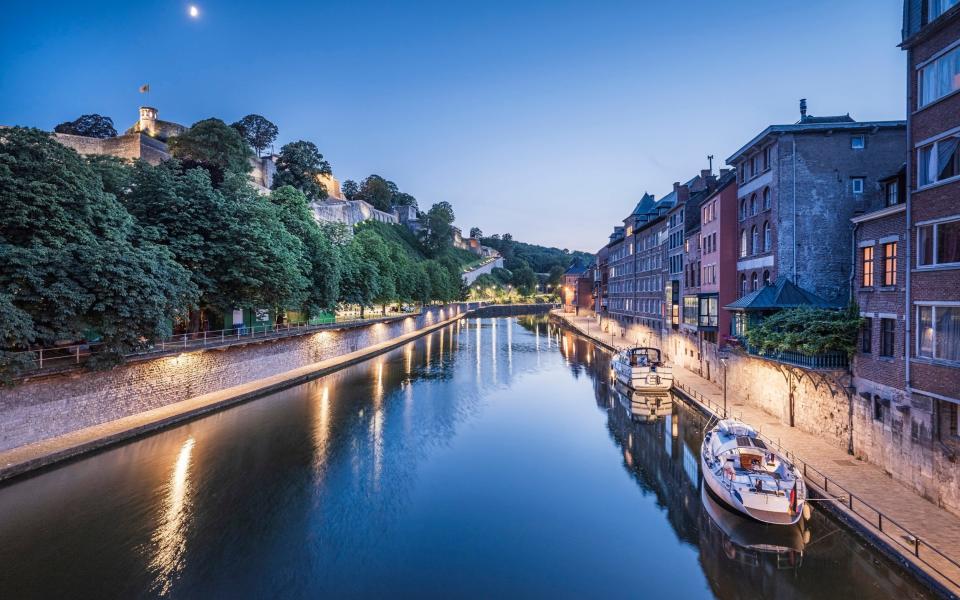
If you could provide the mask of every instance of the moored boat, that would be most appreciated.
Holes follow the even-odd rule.
[[[806,490],[803,479],[793,464],[767,446],[752,428],[738,420],[726,419],[720,421],[705,435],[701,449],[701,464],[705,483],[717,498],[735,510],[759,521],[774,524],[788,525],[797,523],[802,516],[806,497]]]
[[[613,368],[618,380],[625,385],[639,392],[667,392],[672,388],[673,382],[672,368],[663,363],[659,349],[648,347],[636,347],[623,350],[616,355],[613,360]]]

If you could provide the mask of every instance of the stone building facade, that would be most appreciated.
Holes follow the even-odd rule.
[[[848,115],[832,117],[807,116],[805,101],[801,101],[801,120],[792,125],[770,125],[726,160],[738,173],[738,292],[741,297],[784,275],[801,287],[838,305],[846,305],[851,269],[849,256],[852,240],[850,218],[880,201],[879,180],[893,172],[901,165],[905,142],[905,121],[857,122]]]

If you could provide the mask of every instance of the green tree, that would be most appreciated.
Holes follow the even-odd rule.
[[[278,129],[276,125],[261,115],[251,114],[244,117],[230,126],[239,132],[242,138],[255,150],[258,157],[261,155],[262,151],[271,145],[276,140],[278,133]]]
[[[524,262],[520,267],[512,271],[511,282],[514,287],[518,290],[521,295],[529,296],[535,293],[538,282],[537,274]]]
[[[107,155],[93,155],[86,158],[91,167],[101,179],[104,191],[119,199],[129,192],[133,181],[133,166],[128,162],[119,158]]]
[[[430,287],[431,291],[430,296],[431,300],[436,301],[444,302],[448,301],[454,297],[456,292],[448,270],[439,262],[435,260],[429,260],[424,263],[425,269],[430,282]]]
[[[285,185],[290,185],[304,193],[309,201],[321,200],[326,198],[328,193],[324,185],[317,179],[321,175],[328,175],[332,173],[330,166],[313,142],[300,140],[286,144],[282,147],[276,162],[277,172],[274,178],[273,188],[276,189]]]
[[[85,159],[38,130],[14,127],[0,131],[0,266],[0,331],[3,350],[16,350],[35,345],[50,345],[65,340],[79,340],[92,330],[104,343],[99,358],[107,363],[170,332],[170,318],[185,310],[193,302],[196,292],[185,269],[176,263],[168,250],[148,240],[113,195],[104,192],[102,179]]]
[[[547,281],[551,286],[556,286],[560,284],[565,270],[562,266],[554,265],[549,270]]]
[[[59,133],[98,138],[103,139],[117,136],[112,119],[98,114],[88,114],[80,116],[77,120],[60,123],[54,127],[54,131]]]
[[[369,176],[361,183],[358,195],[358,199],[364,200],[379,210],[389,212],[394,195],[398,192],[397,187],[393,182],[389,181],[378,175],[374,174]]]
[[[198,166],[204,168],[210,173],[212,181],[218,186],[229,172],[247,174],[251,169],[250,160],[252,153],[249,147],[237,130],[227,125],[220,119],[210,118],[196,122],[186,131],[168,140],[168,145],[172,156],[179,159],[186,169]]]
[[[341,189],[343,196],[348,200],[357,200],[360,193],[360,187],[355,180],[348,179],[343,182]]]
[[[397,276],[390,249],[386,242],[375,232],[369,229],[363,229],[354,236],[354,243],[358,245],[364,258],[373,265],[377,272],[379,285],[376,294],[372,297],[372,302],[383,307],[383,313],[386,314],[386,305],[397,299],[396,276]]]
[[[356,242],[355,239],[341,249],[341,259],[342,279],[340,289],[340,301],[346,304],[359,305],[361,309],[361,317],[367,307],[372,307],[380,292],[379,275],[375,265],[366,258],[361,244]]]
[[[483,237],[483,235],[482,230],[478,227],[472,227],[470,230],[469,236],[470,238],[479,239]]]
[[[498,267],[494,267],[491,271],[491,275],[499,282],[503,285],[506,285],[510,283],[513,277],[513,273],[509,270],[504,268]]]
[[[310,265],[309,271],[303,275],[310,280],[305,304],[303,308],[309,317],[334,308],[338,299],[341,274],[339,256],[334,244],[318,225],[310,209],[306,198],[302,193],[291,186],[284,186],[273,191],[270,196],[270,200],[279,207],[282,221],[286,229],[301,241],[305,255]]]
[[[452,226],[455,219],[453,208],[450,203],[443,201],[431,206],[426,216],[427,233],[426,238],[426,246],[434,256],[438,256],[444,250],[452,246]]]

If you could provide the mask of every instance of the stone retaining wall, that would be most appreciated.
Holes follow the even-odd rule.
[[[428,307],[421,315],[391,322],[334,330],[328,330],[277,340],[257,340],[246,344],[201,350],[124,364],[109,371],[99,372],[78,371],[29,380],[15,387],[0,389],[0,451],[52,438],[74,431],[284,372],[359,349],[431,325],[475,306],[467,305],[451,305],[446,307]]]

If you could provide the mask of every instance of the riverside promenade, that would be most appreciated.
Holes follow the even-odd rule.
[[[877,466],[854,458],[842,450],[814,435],[780,423],[778,417],[745,403],[743,398],[727,393],[728,413],[752,426],[781,447],[799,467],[803,465],[808,486],[815,495],[825,499],[816,503],[825,509],[827,504],[833,513],[853,527],[899,562],[928,581],[933,589],[948,598],[960,598],[960,522],[960,518],[928,501],[890,477]],[[675,367],[674,373],[677,391],[712,415],[719,416],[723,402],[723,389],[692,371]],[[610,349],[619,349],[629,345],[624,339],[601,332],[593,317],[552,311],[555,315],[581,334]]]

